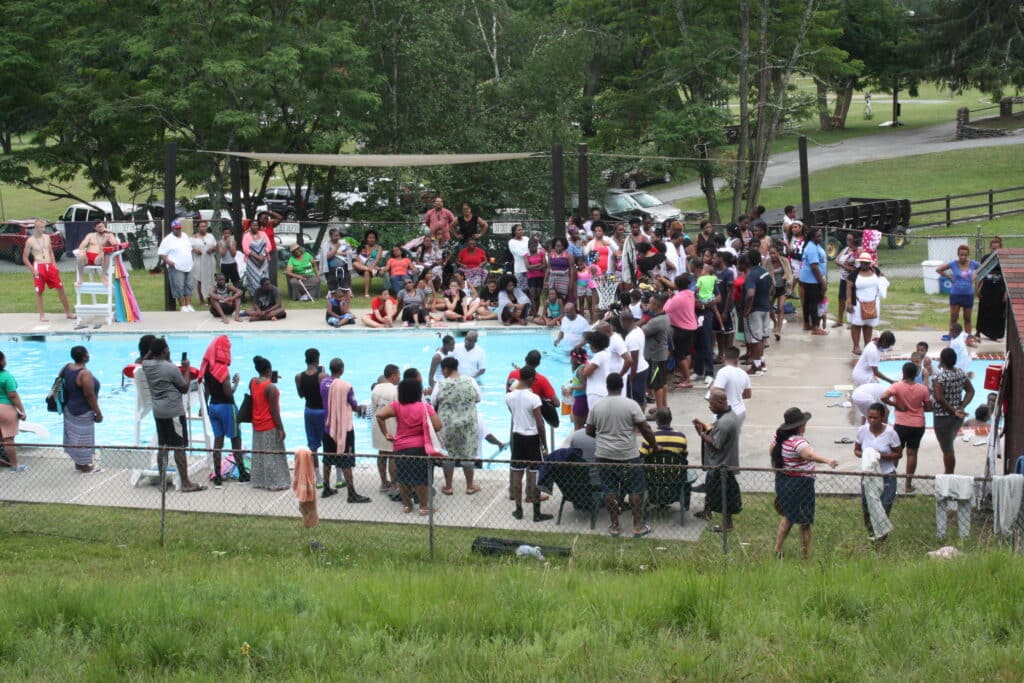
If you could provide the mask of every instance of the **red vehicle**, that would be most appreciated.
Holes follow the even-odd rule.
[[[16,263],[22,263],[24,248],[27,240],[34,228],[34,220],[12,220],[0,224],[0,257],[9,259]],[[58,232],[52,224],[48,224],[44,230],[50,237],[55,260],[59,260],[65,252],[65,244],[63,236]]]

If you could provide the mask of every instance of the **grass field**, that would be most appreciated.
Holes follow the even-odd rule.
[[[0,676],[5,680],[258,680],[857,680],[891,678],[906,680],[1019,680],[1021,662],[1019,634],[1024,626],[1024,567],[1005,550],[969,551],[966,558],[939,564],[888,546],[878,553],[850,546],[840,555],[826,550],[828,531],[818,533],[812,561],[658,552],[656,542],[596,539],[578,543],[575,558],[544,563],[478,557],[467,553],[471,532],[441,531],[437,560],[427,561],[422,536],[395,526],[327,525],[305,532],[297,521],[174,515],[169,519],[170,541],[164,550],[155,544],[155,513],[65,507],[6,505],[0,508],[0,582],[5,598],[0,617]],[[325,544],[323,552],[307,549],[313,536]]]

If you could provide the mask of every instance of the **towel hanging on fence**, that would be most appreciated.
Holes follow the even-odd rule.
[[[1024,497],[1024,475],[1016,474],[1001,476],[995,476],[992,480],[992,502],[994,513],[993,527],[996,534],[1008,535],[1012,530],[1018,517]]]
[[[974,496],[974,482],[973,477],[962,475],[950,475],[944,474],[935,476],[936,518],[937,535],[940,539],[945,538],[947,526],[947,516],[949,511],[956,511],[958,530],[961,539],[966,539],[970,535],[971,507]]]
[[[319,522],[316,498],[316,488],[311,450],[304,448],[296,449],[294,476],[292,487],[299,504],[299,510],[302,515],[304,527],[309,528],[316,526]]]

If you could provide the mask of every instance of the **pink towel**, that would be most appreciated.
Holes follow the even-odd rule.
[[[312,456],[311,450],[305,448],[295,450],[295,464],[292,487],[299,503],[299,508],[303,518],[304,527],[309,528],[317,525],[318,521],[316,498],[316,489]]]
[[[353,385],[339,378],[333,381],[328,392],[328,402],[326,406],[326,425],[328,434],[334,439],[340,452],[344,452],[347,433],[353,428],[353,412],[348,400],[348,396]]]
[[[201,379],[205,374],[205,370],[209,369],[216,380],[223,383],[229,376],[231,360],[231,343],[227,335],[220,335],[212,340],[205,352],[199,370]]]

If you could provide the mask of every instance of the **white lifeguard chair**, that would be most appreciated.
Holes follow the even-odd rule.
[[[201,381],[194,379],[190,383],[189,391],[182,396],[188,428],[189,438],[188,446],[195,448],[212,448],[213,444],[212,428],[209,421],[204,387]],[[144,376],[141,383],[135,378],[137,393],[135,415],[135,446],[141,446],[140,424],[143,417],[152,410],[148,389]],[[136,486],[143,479],[158,479],[160,475],[156,452],[148,456],[148,465],[132,470],[131,486]],[[188,475],[191,480],[202,471],[212,466],[212,460],[209,453],[193,453],[189,452],[185,454],[188,462]],[[181,490],[181,480],[173,459],[169,458],[167,474],[177,490]],[[150,447],[158,447],[155,435],[150,442]],[[132,375],[141,373],[141,367],[137,367]]]
[[[102,273],[103,269],[101,265],[89,265],[81,268],[82,280],[76,280],[75,288],[76,292],[76,301],[75,308],[78,318],[101,316],[106,319],[106,324],[110,325],[114,318],[114,299],[113,290],[115,263],[122,253],[120,250],[101,255],[107,262],[106,283],[103,282]]]

